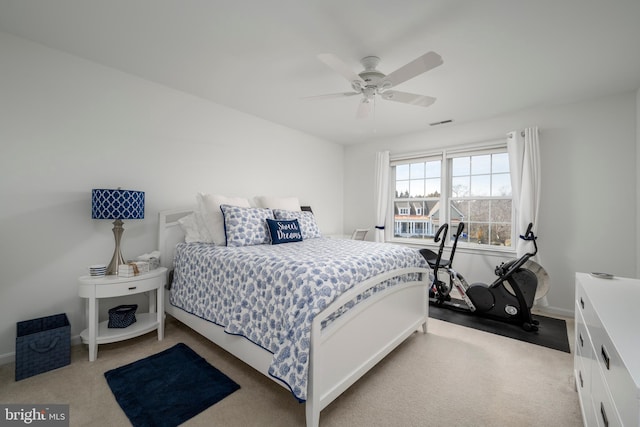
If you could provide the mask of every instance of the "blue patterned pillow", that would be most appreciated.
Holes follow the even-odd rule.
[[[269,230],[265,218],[273,219],[273,213],[270,209],[238,207],[223,204],[219,207],[223,213],[226,239],[226,246],[247,246],[263,244],[270,244],[270,239]]]
[[[297,219],[299,223],[303,239],[317,238],[322,236],[313,214],[314,213],[307,211],[291,211],[278,209],[274,209],[273,212],[276,219]]]
[[[272,244],[277,244],[302,241],[302,236],[299,224],[297,219],[289,220],[280,220],[266,219],[269,228]]]

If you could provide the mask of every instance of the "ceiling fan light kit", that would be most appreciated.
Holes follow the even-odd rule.
[[[369,56],[362,58],[360,62],[365,70],[357,74],[350,69],[342,60],[332,54],[321,54],[317,57],[328,66],[343,76],[349,81],[354,92],[348,92],[316,96],[311,98],[324,99],[357,95],[361,94],[363,98],[357,112],[357,117],[362,118],[368,116],[368,109],[363,106],[374,99],[376,94],[380,95],[382,99],[423,107],[428,107],[435,102],[437,98],[393,90],[390,89],[442,64],[443,60],[436,52],[428,52],[387,75],[377,70],[380,58],[376,56]]]

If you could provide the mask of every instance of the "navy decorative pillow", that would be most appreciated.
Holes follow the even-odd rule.
[[[272,244],[277,244],[302,241],[302,235],[299,224],[297,219],[289,220],[275,220],[266,218],[271,237]]]
[[[279,220],[284,219],[292,220],[293,219],[298,219],[301,230],[303,239],[317,238],[321,237],[321,234],[313,213],[308,211],[291,211],[278,209],[274,209],[273,211],[275,218]]]

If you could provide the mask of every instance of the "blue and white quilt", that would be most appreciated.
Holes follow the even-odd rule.
[[[417,250],[402,246],[362,241],[317,238],[287,244],[229,247],[200,243],[180,243],[176,250],[174,278],[170,295],[170,304],[224,327],[227,333],[241,335],[274,354],[269,373],[287,384],[300,401],[306,400],[311,327],[313,318],[339,296],[356,284],[390,270],[411,267],[427,267],[427,263]],[[393,280],[356,299],[341,309],[335,316],[372,294],[401,280]],[[417,280],[416,276],[412,275],[404,280]]]

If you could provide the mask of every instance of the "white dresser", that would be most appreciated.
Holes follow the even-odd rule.
[[[585,426],[640,426],[640,280],[615,277],[611,279],[596,278],[587,273],[576,273],[575,346],[574,372]]]

